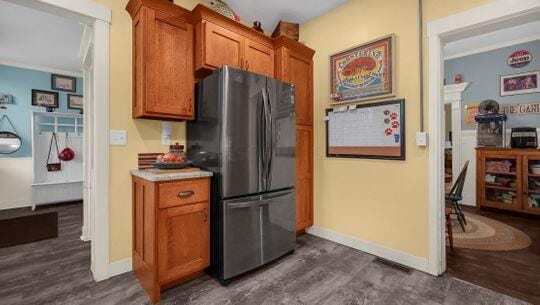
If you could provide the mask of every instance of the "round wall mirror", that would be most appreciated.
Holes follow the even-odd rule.
[[[22,145],[22,142],[20,137],[16,134],[12,132],[4,131],[0,131],[0,154],[8,154],[13,153],[20,149]]]

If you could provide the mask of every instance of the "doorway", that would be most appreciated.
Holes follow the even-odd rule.
[[[445,113],[444,109],[446,90],[444,81],[451,86],[459,85],[454,83],[454,79],[462,78],[454,74],[448,76],[444,63],[446,53],[444,48],[459,41],[476,38],[509,28],[522,26],[540,19],[540,7],[536,1],[521,1],[510,7],[507,2],[499,1],[458,14],[437,20],[428,23],[428,35],[429,95],[429,123],[430,129],[429,178],[430,225],[429,272],[438,276],[447,270],[447,248],[445,204],[445,150],[448,146],[446,139]],[[476,130],[467,126],[468,104],[464,105],[460,98],[456,98],[459,112],[463,117],[457,121],[453,118],[451,123],[452,135],[451,147],[452,151],[452,164],[456,157],[462,160],[454,163],[462,166],[466,161],[470,161],[469,170],[475,170],[476,153],[474,149],[476,142]],[[454,182],[462,168],[454,165],[452,169],[452,181]],[[473,83],[465,84],[468,80],[464,77],[462,91],[470,90]],[[455,121],[463,129],[459,136],[454,133]],[[499,278],[501,288],[514,283],[504,283],[505,274]],[[473,203],[477,196],[473,193],[469,198],[469,203]],[[509,291],[503,291],[519,298],[525,298]],[[475,178],[477,174],[468,172],[469,178]],[[473,207],[469,212],[465,206],[465,212],[476,213]],[[476,183],[469,184],[476,191]],[[477,284],[485,286],[488,284],[478,282]],[[496,289],[498,287],[491,286],[487,288]],[[498,268],[491,263],[491,268]],[[500,267],[506,264],[501,261]],[[486,212],[483,216],[491,216]],[[498,221],[505,221],[500,217]],[[498,87],[498,78],[495,83]],[[507,43],[513,39],[507,39]],[[518,269],[511,272],[519,272]],[[472,104],[469,98],[468,103]],[[472,145],[472,149],[467,148]],[[499,93],[497,89],[497,98]]]
[[[4,2],[10,2],[14,5],[21,6],[76,22],[85,26],[85,36],[82,40],[80,54],[85,64],[83,68],[85,93],[84,98],[84,131],[85,144],[83,149],[86,156],[82,175],[85,181],[84,188],[83,228],[80,238],[84,240],[91,240],[91,254],[90,267],[94,280],[103,280],[109,278],[111,274],[109,263],[109,29],[111,18],[111,10],[103,5],[82,0],[67,1],[57,0],[30,0],[26,1],[2,0]]]

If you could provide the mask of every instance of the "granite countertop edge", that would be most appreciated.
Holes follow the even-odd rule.
[[[209,177],[214,176],[212,172],[202,170],[190,172],[181,172],[173,173],[155,174],[151,173],[145,170],[131,170],[130,173],[134,176],[150,181],[164,181],[195,178]]]

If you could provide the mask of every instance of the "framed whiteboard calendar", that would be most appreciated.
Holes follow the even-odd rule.
[[[389,159],[394,160],[405,160],[405,111],[404,99],[390,101],[346,106],[335,108],[326,109],[326,157],[351,158]]]

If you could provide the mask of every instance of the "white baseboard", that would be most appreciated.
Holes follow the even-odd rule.
[[[27,200],[10,200],[6,201],[0,201],[0,210],[11,209],[16,208],[29,207],[33,206],[30,204],[32,203]]]
[[[313,226],[305,230],[310,234],[350,247],[400,264],[406,266],[425,272],[428,272],[428,259],[418,257],[401,251],[389,248],[384,246],[347,235],[328,229],[316,226]]]
[[[125,273],[130,272],[132,269],[132,257],[116,261],[109,264],[109,277],[111,277]]]

